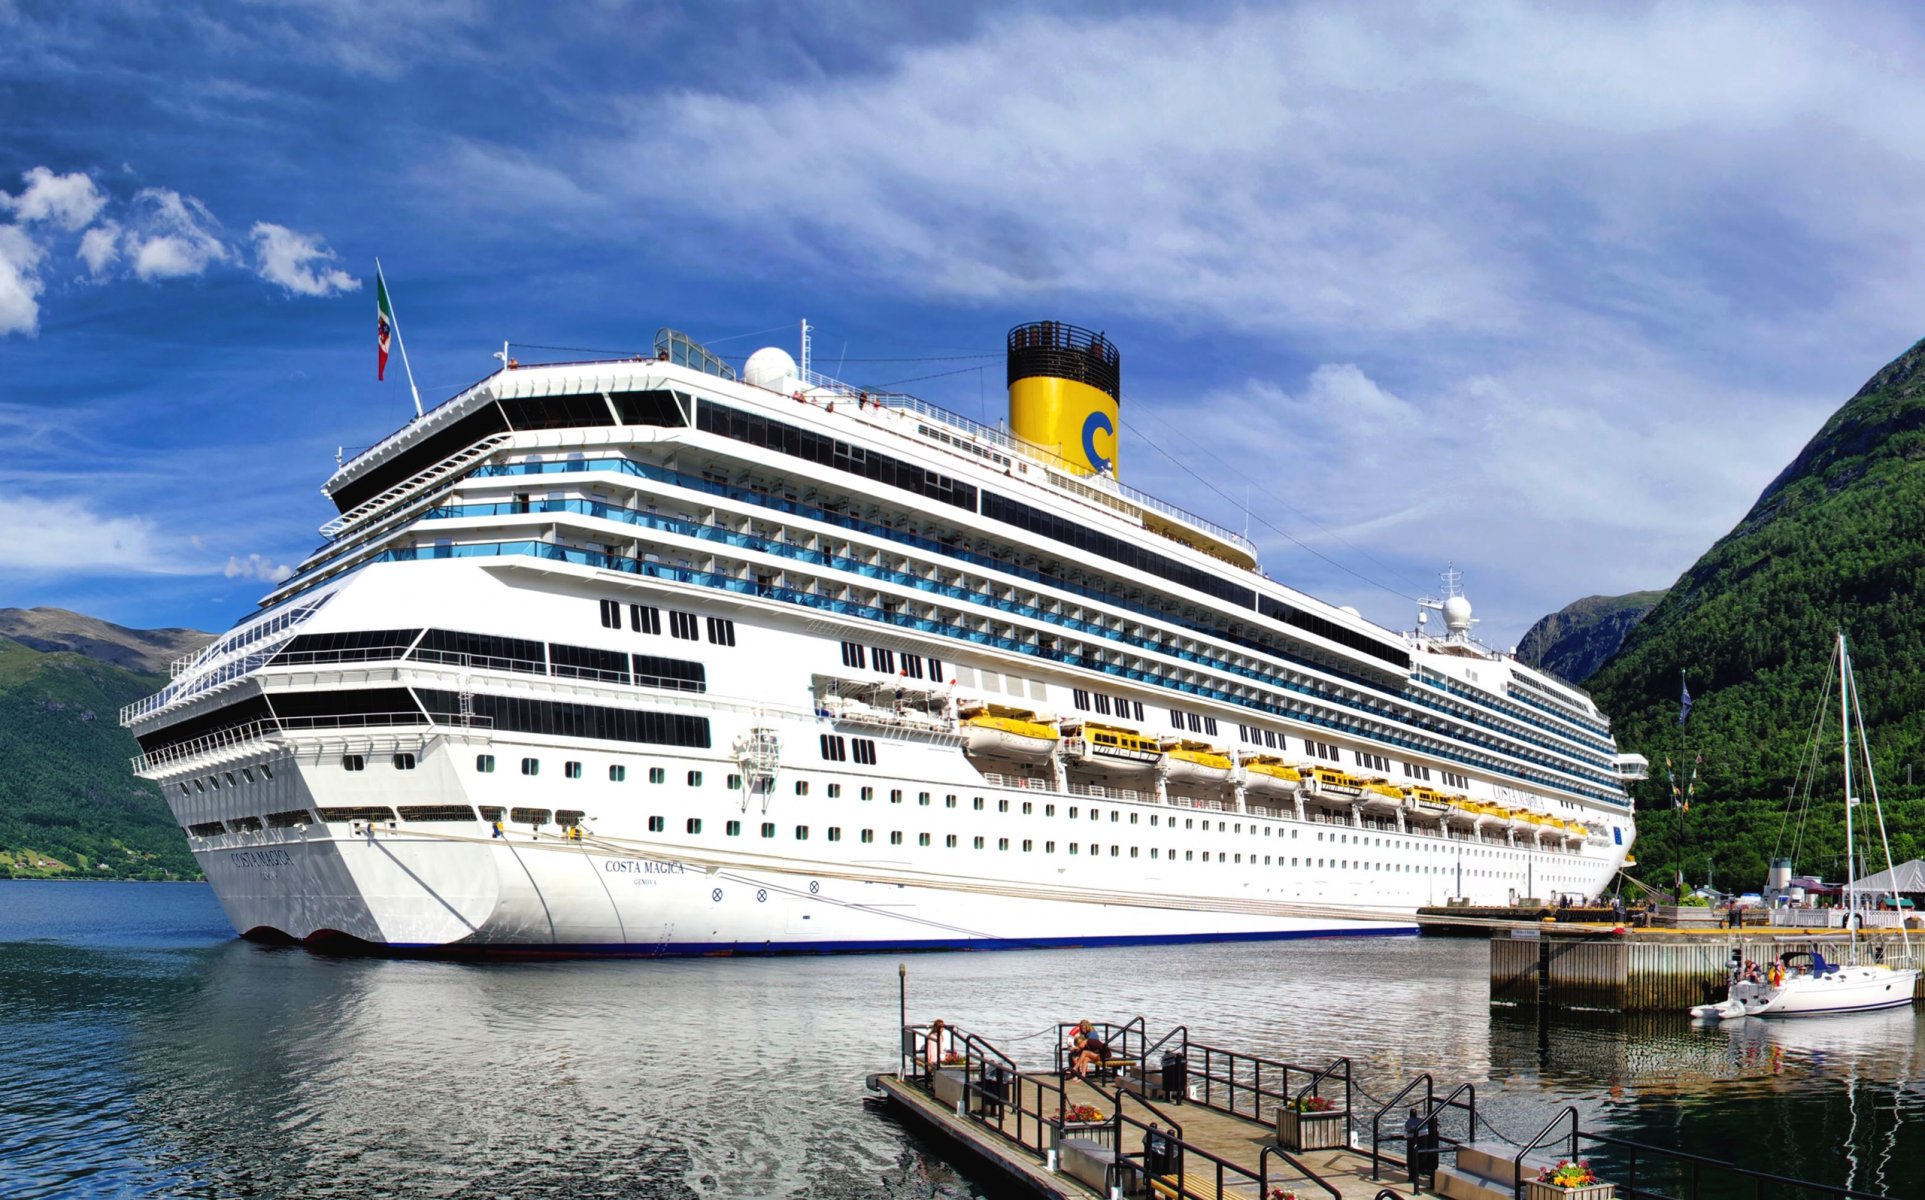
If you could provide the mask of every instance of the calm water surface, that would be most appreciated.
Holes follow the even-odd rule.
[[[0,1195],[969,1197],[987,1194],[901,1127],[861,1106],[863,1073],[893,1064],[897,956],[474,965],[337,958],[234,941],[209,889],[195,885],[3,882],[0,894]],[[1351,1054],[1366,1090],[1383,1097],[1420,1069],[1477,1083],[1480,1109],[1513,1138],[1534,1133],[1562,1104],[1579,1104],[1589,1125],[1902,1197],[1925,1197],[1925,1023],[1903,1012],[1819,1021],[1697,1029],[1673,1019],[1537,1019],[1487,1007],[1484,944],[1465,940],[1368,939],[1250,945],[910,956],[911,1018],[941,1016],[996,1037],[1021,1061],[1048,1062],[1050,1038],[1035,1035],[1061,1018],[1146,1016],[1153,1030],[1188,1020],[1193,1037],[1301,1062]]]

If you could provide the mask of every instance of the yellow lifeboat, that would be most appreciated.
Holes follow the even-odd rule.
[[[960,724],[966,751],[969,755],[1027,762],[1047,761],[1061,737],[1056,729],[1035,719],[1034,712],[993,705],[987,708],[966,711]]]
[[[1361,794],[1363,781],[1336,768],[1311,766],[1306,777],[1312,786],[1311,790],[1317,794],[1355,797]]]
[[[1229,779],[1233,764],[1228,755],[1203,742],[1179,741],[1164,745],[1167,782],[1182,784],[1221,784]]]
[[[1243,760],[1246,792],[1262,795],[1267,794],[1273,795],[1294,793],[1300,787],[1303,776],[1297,768],[1285,764],[1275,756],[1259,756]]]
[[[1155,740],[1129,730],[1087,723],[1073,731],[1065,743],[1065,753],[1079,761],[1081,765],[1108,773],[1123,774],[1143,774],[1152,771],[1161,757],[1161,748]]]

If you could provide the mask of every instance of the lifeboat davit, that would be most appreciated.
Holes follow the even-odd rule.
[[[1034,713],[1004,715],[993,712],[981,712],[963,717],[960,729],[967,753],[972,756],[987,757],[1030,763],[1045,762],[1054,752],[1061,737],[1056,729],[1033,719]]]

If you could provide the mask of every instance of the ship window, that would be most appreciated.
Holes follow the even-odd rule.
[[[997,811],[1000,813],[1007,813],[1009,810],[1009,801],[1006,799],[1000,799],[998,802],[998,807]]]
[[[476,770],[480,773],[492,773],[495,769],[495,757],[491,754],[479,754],[476,759]]]
[[[611,782],[623,782],[626,778],[626,767],[623,765],[615,764],[608,767],[608,777]]]
[[[270,780],[274,777],[271,768],[265,764],[261,764],[258,768],[263,778]]]
[[[361,771],[365,769],[365,759],[363,755],[355,754],[343,755],[342,762],[343,768],[348,771]]]
[[[741,822],[736,820],[731,820],[725,823],[725,834],[728,836],[739,836],[741,832]]]
[[[985,848],[985,839],[981,836],[977,836],[973,838],[973,848],[977,850],[981,850]]]
[[[932,657],[927,660],[929,677],[932,681],[941,682],[943,678],[943,665],[941,661]]]
[[[931,802],[931,794],[927,792],[920,792],[918,802],[920,806],[929,806]]]
[[[931,835],[926,832],[918,834],[918,846],[927,847],[931,844]]]
[[[689,770],[686,777],[687,786],[694,788],[702,786],[703,780],[703,772],[696,770]]]
[[[657,833],[665,831],[665,818],[660,816],[650,816],[647,821],[647,831]]]
[[[763,838],[771,838],[775,837],[776,827],[774,823],[766,822],[760,826],[760,833]]]
[[[630,625],[633,632],[659,635],[661,631],[660,613],[657,607],[632,604],[629,607]]]
[[[998,849],[1001,851],[1007,851],[1010,847],[1010,840],[1006,837],[998,839]]]
[[[304,827],[313,823],[313,816],[308,810],[300,809],[267,814],[266,823],[271,828],[283,829]]]
[[[860,789],[860,799],[865,802],[874,800],[874,788],[870,786],[865,786]]]
[[[805,780],[797,780],[794,788],[796,796],[807,796],[809,791],[809,783]]]
[[[865,738],[852,738],[854,759],[858,764],[867,765],[877,765],[877,748],[874,740]]]
[[[548,649],[553,674],[559,677],[588,679],[593,681],[629,684],[632,679],[628,654],[622,652],[562,644],[549,644]]]
[[[893,674],[896,669],[894,651],[881,647],[873,647],[872,652],[872,659],[875,670],[887,674]]]
[[[985,797],[978,796],[973,798],[973,809],[976,811],[983,811],[985,807]]]
[[[739,790],[743,784],[743,777],[739,774],[735,773],[731,773],[727,776],[726,783],[727,790]]]
[[[865,647],[860,643],[845,641],[841,643],[841,658],[844,666],[859,670],[866,669],[866,660]]]
[[[872,843],[874,839],[874,833],[873,829],[865,829],[860,831],[860,841],[865,844]]]
[[[536,826],[548,823],[551,817],[550,810],[542,809],[517,807],[510,810],[510,818],[515,823]]]
[[[605,599],[600,601],[600,622],[603,627],[610,628],[619,628],[621,623],[620,602]]]
[[[466,805],[428,805],[424,806],[400,806],[399,813],[401,820],[415,822],[472,822],[476,820],[476,814],[473,808]]]
[[[567,761],[564,765],[564,778],[575,780],[581,779],[583,774],[583,764],[578,761]]]
[[[526,757],[521,760],[521,773],[525,776],[533,776],[538,775],[540,766],[539,760],[531,757]]]
[[[395,753],[392,758],[393,767],[397,770],[414,770],[416,766],[416,756],[411,753]]]
[[[842,785],[838,783],[830,783],[827,787],[827,793],[829,798],[833,799],[840,798],[842,793]]]
[[[1071,819],[1076,819],[1079,815],[1079,808],[1076,806],[1070,806],[1068,810],[1068,817]]]
[[[948,848],[956,848],[958,843],[958,835],[950,834],[946,836],[945,845]]]
[[[214,821],[191,824],[187,830],[194,836],[203,838],[222,835],[226,833],[226,828],[222,822]]]
[[[731,619],[709,617],[706,621],[708,641],[714,644],[730,647],[736,646],[735,622]]]
[[[827,829],[826,836],[828,841],[833,842],[839,842],[841,839],[841,828],[833,826]]]
[[[1024,816],[1033,814],[1033,802],[1026,801],[1022,803],[1021,810]]]
[[[1044,815],[1047,817],[1052,817],[1056,815],[1056,806],[1052,803],[1045,805],[1045,810]]]
[[[232,831],[237,833],[244,832],[259,832],[262,828],[262,822],[258,817],[250,816],[243,816],[230,821],[229,826]]]
[[[1111,715],[1111,704],[1110,697],[1101,693],[1096,693],[1093,698],[1095,713],[1106,716]]]
[[[649,769],[648,776],[648,782],[657,785],[665,783],[666,775],[665,769],[660,767],[654,767]]]
[[[672,637],[684,640],[699,640],[696,616],[692,613],[670,610],[670,631]]]
[[[526,673],[543,673],[547,670],[543,642],[430,628],[409,656],[417,660]]]
[[[819,738],[819,747],[822,758],[827,761],[845,761],[847,756],[846,742],[844,738],[838,735],[822,734]]]
[[[890,834],[890,845],[901,845],[903,837],[901,831],[892,831]]]
[[[795,827],[794,835],[796,840],[807,840],[809,835],[809,828],[805,825],[799,825]]]
[[[701,818],[688,818],[685,825],[686,832],[689,834],[701,834],[703,827],[703,822]]]
[[[919,679],[923,677],[923,661],[920,655],[906,653],[902,655],[903,673],[907,677]]]
[[[890,802],[894,804],[902,804],[904,792],[900,789],[892,789],[890,793]]]
[[[946,794],[945,799],[945,807],[952,809],[957,807],[958,797],[954,794]]]

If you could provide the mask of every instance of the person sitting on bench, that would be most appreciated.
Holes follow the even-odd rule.
[[[1072,1054],[1071,1071],[1080,1079],[1086,1079],[1091,1068],[1100,1068],[1110,1056],[1110,1050],[1106,1043],[1096,1036],[1090,1021],[1084,1020],[1078,1024],[1071,1050]]]

